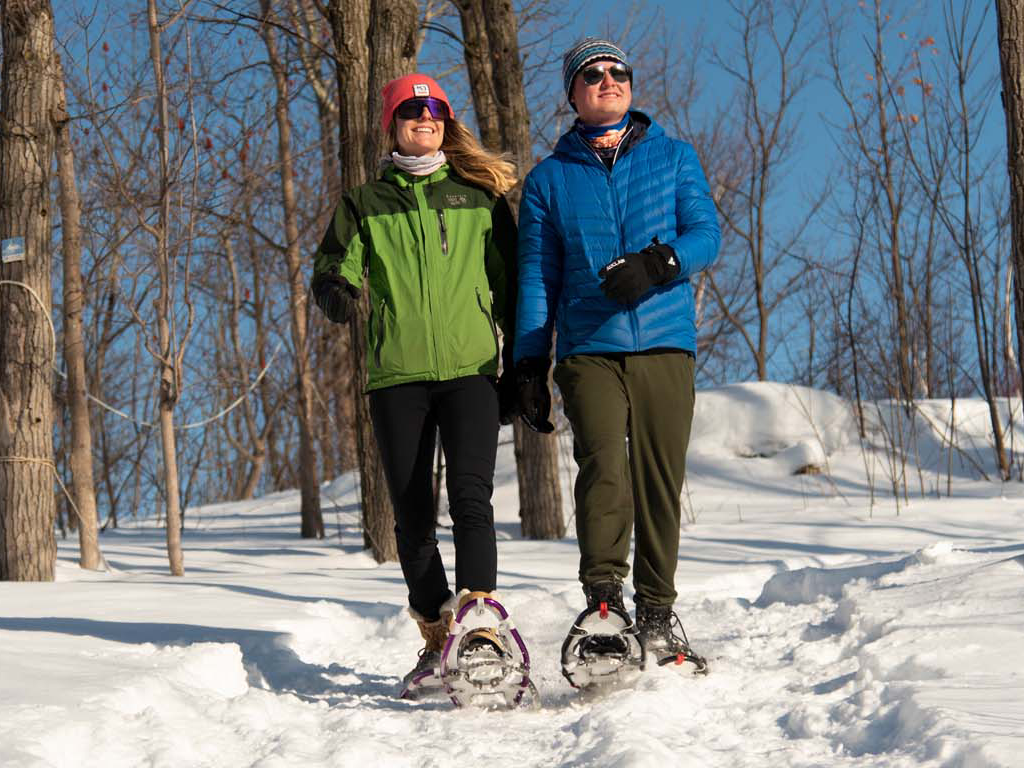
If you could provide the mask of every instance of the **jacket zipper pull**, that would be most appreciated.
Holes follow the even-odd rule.
[[[446,256],[448,252],[448,243],[447,232],[444,214],[444,211],[439,209],[438,212],[440,231],[442,250]]]

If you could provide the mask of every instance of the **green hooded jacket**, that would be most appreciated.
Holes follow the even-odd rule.
[[[368,378],[367,391],[413,381],[442,381],[475,374],[498,375],[498,325],[510,341],[514,336],[516,227],[506,199],[492,195],[458,176],[446,164],[428,176],[414,176],[389,165],[380,178],[346,192],[315,256],[314,283],[322,275],[338,275],[360,289],[365,275],[369,288],[370,312],[366,328]]]

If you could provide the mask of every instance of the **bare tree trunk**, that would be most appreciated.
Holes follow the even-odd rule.
[[[337,55],[336,73],[338,85],[339,117],[339,149],[341,190],[345,190],[365,183],[370,178],[364,162],[363,150],[371,123],[368,113],[369,52],[366,39],[369,27],[370,0],[333,0],[328,7],[328,18]],[[387,560],[392,551],[397,555],[397,544],[393,534],[384,537],[384,546],[377,546],[375,536],[370,532],[379,527],[373,523],[393,515],[383,469],[373,433],[368,401],[363,390],[368,375],[365,325],[369,310],[368,291],[364,290],[359,309],[349,324],[350,344],[352,355],[351,397],[354,404],[356,446],[360,475],[361,504],[365,546],[371,550],[379,563]]]
[[[369,41],[368,103],[367,116],[371,124],[364,143],[365,155],[364,160],[367,176],[371,177],[376,174],[380,160],[387,150],[387,137],[377,129],[379,117],[383,108],[382,91],[386,84],[397,77],[414,72],[416,65],[417,37],[419,17],[417,0],[371,0],[370,8]]]
[[[70,134],[70,120],[66,110],[63,73],[59,57],[55,57],[58,79],[56,84],[58,103],[54,113],[62,227],[61,249],[63,262],[64,320],[64,353],[68,379],[67,392],[71,417],[71,453],[72,491],[77,512],[81,568],[96,570],[104,565],[98,541],[97,503],[93,478],[92,435],[87,392],[82,320],[83,298],[83,283],[81,269],[81,249],[80,202],[75,175],[74,156]]]
[[[522,178],[532,165],[532,143],[530,133],[530,119],[526,104],[522,65],[517,36],[518,25],[511,0],[460,0],[456,5],[460,13],[464,38],[477,40],[476,45],[486,49],[487,55],[466,54],[475,107],[489,109],[493,103],[499,129],[500,145],[488,145],[493,149],[510,152]],[[558,468],[558,444],[556,435],[543,435],[525,428],[518,419],[513,425],[522,530],[524,537],[535,539],[551,539],[564,537],[565,528]],[[514,210],[518,210],[521,185],[507,195]],[[482,19],[486,35],[481,37],[478,30]]]
[[[376,125],[380,110],[379,92],[387,81],[412,70],[415,66],[416,32],[418,9],[414,0],[387,2],[380,0],[331,0],[326,9],[337,55],[336,70],[338,85],[341,189],[347,189],[360,185],[373,176],[384,147],[385,137],[379,135]],[[359,313],[349,324],[353,363],[352,394],[355,405],[356,440],[360,470],[364,540],[378,562],[397,559],[393,511],[371,424],[368,400],[362,391],[367,379],[365,323],[368,313],[368,291],[364,290]]]
[[[1017,339],[1017,362],[1020,367],[1021,391],[1024,391],[1024,6],[1017,0],[996,0],[1003,103],[1006,117],[1008,169],[1010,177],[1012,262],[1014,274],[1014,290]]]
[[[494,97],[494,89],[492,83],[491,52],[487,32],[484,8],[481,0],[451,0],[460,16],[463,44],[463,49],[480,139],[486,147],[496,149],[502,147],[502,139]]]
[[[53,15],[49,0],[0,0],[3,58],[0,85],[0,238],[3,250],[0,272],[0,284],[0,580],[29,581],[54,580],[55,559],[51,375],[54,351],[48,317],[51,307],[49,184],[54,145],[51,118],[57,102]]]
[[[891,274],[890,294],[895,307],[897,339],[896,353],[899,382],[899,396],[909,414],[914,397],[914,384],[911,366],[909,319],[904,283],[901,222],[905,202],[897,188],[897,172],[892,146],[886,137],[890,135],[887,94],[883,91],[887,79],[882,51],[882,14],[880,1],[876,0],[875,11],[874,78],[875,82],[878,128],[878,134],[881,138],[878,154],[879,182],[884,194],[884,209],[887,214],[888,240],[887,247]]]
[[[971,290],[973,314],[978,360],[983,390],[988,407],[990,421],[993,431],[993,446],[1002,481],[1010,480],[1010,468],[999,411],[993,367],[997,364],[995,355],[990,357],[987,347],[990,334],[983,297],[982,278],[979,267],[980,256],[976,233],[978,229],[974,221],[973,202],[970,197],[972,176],[971,165],[970,143],[963,143],[964,151],[961,162],[964,182],[961,186],[963,229],[963,254],[966,262]],[[962,71],[958,80],[958,97],[961,138],[968,141],[977,140],[972,135],[969,114],[966,103],[965,84],[968,72]],[[969,60],[970,53],[958,50],[960,61]],[[954,45],[954,51],[958,45],[958,40]]]
[[[157,302],[157,342],[159,346],[160,388],[159,418],[164,471],[166,502],[166,537],[171,575],[184,576],[183,557],[181,541],[181,513],[176,441],[174,430],[174,411],[179,395],[179,380],[171,330],[170,316],[173,311],[173,299],[171,295],[171,268],[168,244],[168,231],[170,216],[170,193],[168,129],[168,108],[161,47],[161,27],[158,21],[156,0],[148,0],[148,22],[151,62],[153,66],[156,85],[160,163],[159,196],[159,222],[155,231],[157,251],[156,258],[160,275],[160,292]]]
[[[335,457],[338,473],[344,473],[356,466],[354,401],[351,395],[351,345],[347,330],[327,322],[323,328],[325,354],[322,360],[321,390],[324,394],[327,428],[325,454],[329,448]],[[323,170],[322,187],[325,201],[336,201],[339,197],[340,184],[337,145],[337,111],[329,109],[327,103],[321,100],[318,93],[317,101],[321,147],[321,162]],[[328,208],[321,226],[316,231],[324,231],[334,209]]]
[[[289,277],[292,340],[295,354],[299,413],[299,472],[301,496],[301,534],[303,538],[323,538],[325,534],[320,505],[317,460],[313,447],[312,422],[313,415],[306,317],[307,298],[303,279],[291,143],[291,123],[288,111],[289,96],[286,69],[278,54],[273,27],[268,22],[260,28],[266,46],[277,92],[275,110],[277,123],[283,211],[287,244],[287,265]],[[269,0],[261,0],[262,14],[268,19],[272,16]]]
[[[514,445],[519,489],[521,532],[524,538],[536,540],[560,539],[565,536],[566,526],[562,508],[562,497],[558,477],[557,435],[541,435],[516,422],[514,429]]]
[[[369,53],[367,38],[369,28],[370,0],[330,0],[327,9],[336,55],[336,74],[338,86],[339,121],[339,149],[341,190],[345,190],[364,184],[370,178],[363,159],[363,149],[372,120],[368,113]],[[360,337],[354,347],[364,345],[364,340]]]
[[[319,334],[317,364],[314,374],[314,382],[325,416],[323,429],[318,437],[325,465],[324,477],[333,476],[327,469],[328,455],[334,463],[332,471],[346,472],[358,465],[356,446],[355,399],[352,394],[351,344],[348,330],[329,323],[321,323],[312,333]],[[338,102],[336,88],[332,89],[322,73],[323,57],[316,55],[308,41],[322,38],[322,26],[327,20],[317,16],[317,0],[289,0],[291,16],[302,33],[295,41],[306,78],[316,95],[322,175],[321,186],[324,201],[333,202],[339,198],[341,182],[338,163]],[[323,232],[333,214],[333,208],[324,206],[322,219],[314,229]]]
[[[368,179],[376,173],[379,160],[386,150],[387,137],[377,130],[377,121],[382,109],[381,91],[387,82],[397,77],[414,71],[416,64],[416,34],[418,26],[418,7],[415,0],[371,0],[369,30],[368,106],[365,113],[369,121],[364,147],[364,168]],[[373,479],[374,504],[367,506],[365,492],[363,513],[365,534],[377,561],[398,560],[398,554],[394,531],[394,514],[375,442],[371,440],[376,475]],[[360,422],[369,426],[369,403],[365,395],[360,394]],[[360,355],[359,387],[365,383],[365,355]],[[358,342],[360,350],[365,349],[362,333]],[[360,452],[372,458],[364,445]]]

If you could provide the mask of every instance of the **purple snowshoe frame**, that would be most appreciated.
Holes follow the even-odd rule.
[[[401,692],[399,698],[409,700],[414,700],[419,697],[420,693],[424,691],[434,693],[443,691],[443,686],[440,682],[440,678],[435,674],[437,668],[425,670],[413,677]],[[432,677],[438,679],[438,685],[424,686],[423,681]]]
[[[528,692],[537,697],[536,689],[529,677],[530,665],[530,657],[529,652],[517,628],[511,624],[508,613],[502,604],[493,598],[487,597],[468,601],[458,612],[453,622],[452,628],[460,627],[463,620],[470,611],[478,607],[481,601],[497,615],[499,622],[497,626],[493,628],[498,634],[512,639],[522,659],[512,669],[522,675],[519,683],[513,683],[516,690],[509,701],[508,697],[510,692],[506,690],[481,690],[476,694],[470,693],[467,697],[483,694],[503,694],[511,707],[520,707],[524,702],[524,696]],[[461,629],[458,634],[449,633],[441,656],[440,667],[441,679],[452,702],[457,707],[462,707],[467,703],[460,699],[465,693],[456,689],[449,668],[449,659],[462,635]],[[457,659],[453,669],[458,672]]]

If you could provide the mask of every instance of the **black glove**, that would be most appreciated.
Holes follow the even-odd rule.
[[[498,379],[496,384],[499,406],[499,423],[503,425],[511,424],[520,413],[519,394],[514,371],[506,369]]]
[[[331,322],[338,323],[347,323],[355,314],[360,291],[343,277],[328,273],[322,273],[314,276],[311,286],[311,291],[317,304]]]
[[[627,253],[622,257],[607,264],[597,273],[602,280],[601,289],[608,298],[623,304],[633,303],[650,290],[652,286],[663,284],[677,276],[680,270],[679,263],[674,251],[670,246],[658,243],[656,237],[654,242],[637,253]]]
[[[515,382],[518,392],[518,402],[520,414],[525,424],[536,432],[547,434],[554,431],[554,425],[548,420],[551,407],[551,399],[547,377],[550,361],[547,357],[533,357],[520,360],[515,367]]]

